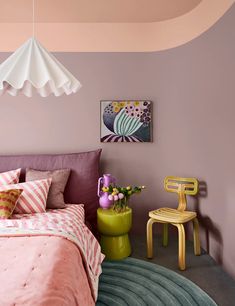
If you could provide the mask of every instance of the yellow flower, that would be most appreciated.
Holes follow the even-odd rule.
[[[118,107],[119,103],[120,102],[112,102],[112,106],[114,107]]]
[[[106,192],[110,189],[107,187],[102,187],[102,191],[105,192]]]
[[[117,193],[116,192],[112,192],[112,196],[115,196]]]
[[[119,103],[119,107],[122,108],[126,106],[126,102],[124,101],[123,101]]]
[[[113,192],[117,193],[118,191],[118,189],[117,188],[113,188]]]
[[[120,107],[116,106],[115,108],[114,106],[114,112],[116,112],[116,113],[120,111]]]
[[[131,189],[131,186],[127,186],[126,189],[129,190]]]
[[[139,101],[135,101],[134,104],[135,108],[137,106],[139,106],[140,102]]]

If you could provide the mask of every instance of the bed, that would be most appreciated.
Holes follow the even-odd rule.
[[[0,172],[22,167],[21,180],[24,181],[24,169],[29,167],[42,170],[50,170],[66,168],[71,168],[71,173],[64,193],[66,205],[64,209],[47,209],[45,213],[25,214],[13,214],[10,219],[0,220],[0,306],[7,306],[30,306],[72,306],[76,305],[87,306],[94,305],[97,297],[99,276],[101,272],[101,264],[104,257],[100,251],[100,247],[95,237],[96,229],[96,211],[98,204],[96,193],[97,180],[99,175],[99,162],[101,151],[97,150],[92,152],[56,155],[32,155],[10,156],[0,156]]]

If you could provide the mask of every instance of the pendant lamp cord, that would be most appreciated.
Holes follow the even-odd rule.
[[[32,12],[33,26],[33,38],[35,35],[35,0],[32,0],[33,4],[32,2],[33,9]]]

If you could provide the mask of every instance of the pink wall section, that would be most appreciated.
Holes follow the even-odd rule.
[[[207,184],[207,195],[199,197],[198,201],[190,201],[190,207],[195,207],[200,213],[202,238],[205,247],[209,244],[211,255],[220,262],[235,277],[235,246],[233,236],[235,229],[235,140],[234,136],[235,126],[234,116],[235,112],[235,7],[233,7],[215,26],[198,38],[183,46],[166,51],[151,53],[57,53],[58,58],[79,78],[83,86],[78,94],[66,97],[44,99],[37,97],[33,98],[2,96],[0,100],[1,114],[1,154],[64,152],[80,151],[103,147],[103,168],[112,173],[124,184],[145,184],[148,188],[143,194],[133,199],[134,215],[134,231],[144,233],[148,210],[167,204],[173,206],[175,202],[174,195],[163,192],[163,180],[166,175],[195,176]],[[104,99],[123,99],[148,99],[154,102],[154,116],[153,143],[141,144],[99,144],[99,100]],[[3,52],[0,56],[1,61],[9,55]],[[207,236],[209,243],[205,243]]]

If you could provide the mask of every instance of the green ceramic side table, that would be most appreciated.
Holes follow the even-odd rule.
[[[132,209],[128,207],[125,212],[118,213],[111,209],[106,209],[98,208],[97,215],[98,229],[101,235],[100,243],[102,251],[106,256],[107,259],[112,260],[118,260],[127,257],[131,254],[131,247],[129,238],[128,233],[131,228],[132,222]]]

